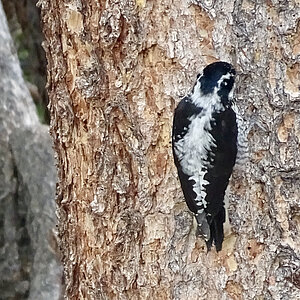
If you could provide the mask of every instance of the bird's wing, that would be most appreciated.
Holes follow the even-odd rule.
[[[182,170],[182,166],[180,164],[180,158],[177,154],[176,148],[177,146],[187,133],[191,122],[190,119],[195,114],[199,114],[202,109],[197,107],[191,103],[188,96],[183,98],[176,108],[173,121],[172,142],[172,147],[173,151],[174,161],[178,171],[178,174],[186,202],[189,208],[192,212],[197,213],[198,208],[195,202],[197,196],[193,189],[195,182],[190,175],[185,174]]]

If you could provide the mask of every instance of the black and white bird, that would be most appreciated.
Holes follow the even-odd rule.
[[[197,76],[197,80],[190,94],[182,98],[175,111],[173,123],[172,142],[174,159],[184,196],[189,209],[193,212],[197,221],[197,231],[205,240],[209,251],[213,243],[217,251],[221,251],[224,238],[223,224],[225,220],[224,195],[236,160],[237,150],[237,128],[236,115],[232,107],[233,87],[236,73],[231,64],[224,62],[215,62],[205,67],[202,73]]]

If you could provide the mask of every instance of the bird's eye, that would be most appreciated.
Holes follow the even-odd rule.
[[[221,87],[225,88],[226,87],[229,85],[229,80],[225,79],[227,80],[225,80],[221,83]]]

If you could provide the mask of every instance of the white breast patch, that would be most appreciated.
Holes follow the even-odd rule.
[[[207,204],[205,200],[206,194],[204,186],[208,184],[204,177],[207,171],[209,164],[207,161],[208,152],[210,152],[212,147],[216,146],[214,138],[210,133],[211,127],[211,123],[213,120],[212,113],[224,110],[224,108],[220,101],[218,96],[213,94],[207,99],[209,97],[202,97],[202,99],[197,98],[198,106],[202,102],[201,104],[206,103],[201,107],[203,108],[200,114],[192,116],[190,119],[191,122],[185,136],[174,144],[175,152],[184,173],[190,176],[189,178],[194,181],[193,190],[197,196],[195,200],[199,208],[197,213],[202,213]]]

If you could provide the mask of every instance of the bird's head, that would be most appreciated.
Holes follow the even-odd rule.
[[[232,65],[228,63],[219,61],[221,62],[215,62],[205,67],[202,73],[197,75],[197,82],[201,84],[197,84],[199,85],[201,94],[205,96],[205,95],[212,94],[216,92],[221,99],[225,101],[228,101],[230,97],[230,93],[233,89],[235,77],[236,72]]]

